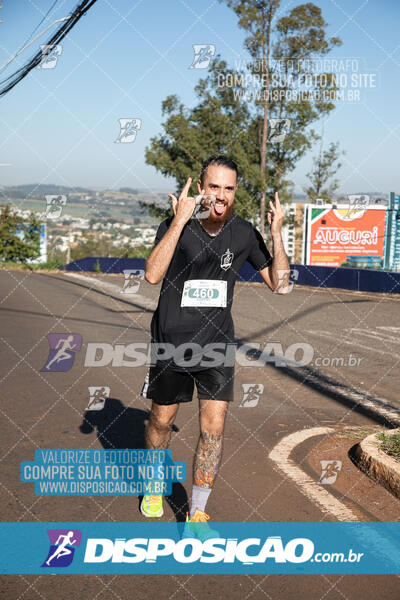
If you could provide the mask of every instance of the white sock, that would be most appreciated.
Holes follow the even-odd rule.
[[[163,466],[164,463],[155,463],[153,464],[154,470],[154,475],[155,473],[154,479],[146,479],[145,481],[146,485],[148,485],[152,483],[153,481],[157,481],[159,480],[157,476],[159,466]],[[160,494],[155,494],[149,492],[145,494],[147,497],[155,495],[162,495]]]
[[[193,517],[197,509],[204,512],[210,494],[213,488],[206,488],[195,485],[193,485],[192,490],[192,498],[190,514],[190,519]]]

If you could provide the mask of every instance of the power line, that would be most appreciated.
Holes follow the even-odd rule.
[[[53,9],[56,4],[57,4],[58,0],[54,0],[53,4],[51,6],[43,17],[39,24],[37,25],[30,35],[26,42],[27,43],[32,38],[34,34],[41,25],[46,19],[50,13]]]
[[[61,22],[69,20],[69,17],[64,17],[66,18],[62,18],[55,21],[49,25],[41,32],[30,42],[26,43],[23,47],[18,50],[17,53],[10,58],[0,67],[0,71],[7,67],[15,58],[40,37],[49,29],[59,22]],[[7,78],[6,80],[3,81],[7,81]]]
[[[83,0],[75,9],[68,19],[62,24],[54,35],[47,42],[46,46],[54,46],[59,44],[85,13],[94,5],[97,0]],[[0,89],[0,96],[3,96],[19,83],[24,77],[42,61],[43,57],[43,53],[40,49],[32,59],[28,61],[25,65],[0,82],[0,86],[3,85]]]

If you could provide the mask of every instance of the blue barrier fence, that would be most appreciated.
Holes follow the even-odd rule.
[[[400,273],[364,269],[342,268],[336,268],[321,266],[291,265],[293,281],[298,285],[305,285],[314,287],[337,288],[361,291],[389,293],[400,293]],[[141,258],[120,258],[88,257],[73,262],[60,268],[67,271],[84,272],[96,271],[96,264],[102,273],[121,273],[126,269],[144,269],[145,259]],[[245,263],[239,274],[238,281],[252,281],[261,282],[262,280],[259,274],[253,269],[249,263]]]
[[[145,262],[145,258],[131,258],[99,257],[87,257],[70,263],[60,268],[63,270],[78,272],[95,272],[98,264],[101,273],[121,273],[126,269],[144,269]]]

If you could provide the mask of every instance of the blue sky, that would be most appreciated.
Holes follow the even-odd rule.
[[[186,106],[191,107],[197,102],[193,88],[206,71],[189,68],[193,58],[193,44],[215,44],[217,53],[233,66],[236,61],[249,58],[243,48],[244,32],[238,28],[236,15],[225,4],[211,0],[99,0],[62,43],[62,53],[55,68],[34,70],[0,101],[0,165],[0,181],[0,185],[14,185],[37,182],[103,188],[130,187],[175,190],[174,181],[166,179],[144,160],[144,150],[151,138],[162,131],[161,101],[169,94],[177,94]],[[325,142],[338,141],[346,153],[339,174],[341,193],[399,191],[399,164],[400,120],[398,107],[400,92],[400,46],[398,42],[398,25],[400,21],[400,2],[394,0],[315,0],[328,24],[328,36],[340,36],[344,44],[332,52],[331,58],[349,57],[358,60],[359,73],[377,73],[377,87],[360,90],[360,101],[342,101],[324,124]],[[3,0],[0,29],[0,61],[1,65],[26,42],[54,0]],[[117,144],[120,118],[139,118],[143,123],[133,143]],[[55,7],[36,33],[55,20],[69,14],[78,1],[58,0]],[[307,182],[306,174],[311,164],[312,152],[302,159],[291,176],[299,193]],[[47,33],[1,73],[1,80],[25,62],[47,38]],[[280,12],[284,13],[301,2],[282,0]]]

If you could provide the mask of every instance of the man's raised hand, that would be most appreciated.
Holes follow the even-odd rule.
[[[269,201],[270,210],[268,212],[268,220],[270,227],[271,235],[276,233],[280,233],[282,226],[284,218],[284,213],[281,205],[279,199],[278,192],[275,192],[275,204],[271,201]]]
[[[187,196],[193,179],[189,177],[178,199],[172,194],[168,194],[171,200],[172,204],[172,208],[175,216],[177,220],[184,224],[186,224],[192,216],[195,208],[196,202],[194,198]]]

